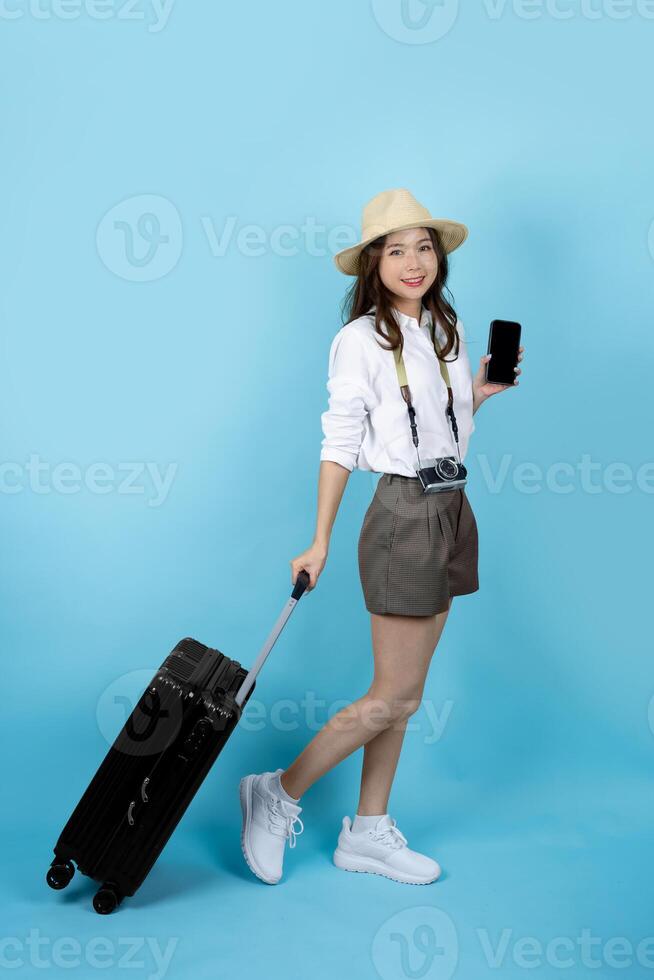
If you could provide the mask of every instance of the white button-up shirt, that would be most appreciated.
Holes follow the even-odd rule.
[[[331,460],[347,468],[401,474],[415,478],[418,460],[412,440],[407,405],[401,394],[393,352],[382,348],[375,329],[374,307],[369,313],[343,326],[334,337],[330,348],[327,387],[329,398],[328,410],[321,415],[323,434],[320,460]],[[416,416],[421,464],[446,455],[465,460],[470,434],[474,431],[472,376],[462,322],[456,320],[460,344],[458,359],[447,362],[454,401],[453,405],[458,427],[459,445],[458,452],[449,420],[445,413],[448,397],[430,335],[431,314],[423,306],[420,322],[396,310],[404,340],[403,357]],[[444,330],[438,325],[436,331],[437,342],[442,349],[445,339]]]

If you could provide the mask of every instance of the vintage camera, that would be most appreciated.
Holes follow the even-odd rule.
[[[465,486],[467,479],[467,471],[464,465],[451,456],[434,459],[428,459],[424,461],[425,465],[416,471],[425,493],[433,493],[454,490]]]

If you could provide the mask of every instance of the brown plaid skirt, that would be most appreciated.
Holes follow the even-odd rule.
[[[476,521],[464,488],[429,494],[424,493],[419,479],[396,474],[383,473],[379,480],[372,500],[365,515],[358,542],[358,563],[366,608],[370,613],[415,616],[433,615],[448,609],[450,597],[478,591],[478,535]]]

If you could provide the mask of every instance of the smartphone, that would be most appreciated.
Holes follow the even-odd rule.
[[[514,368],[518,365],[518,360],[521,332],[521,324],[513,321],[501,320],[492,320],[490,327],[487,353],[492,355],[491,360],[486,363],[486,382],[495,384],[512,385],[517,377]]]

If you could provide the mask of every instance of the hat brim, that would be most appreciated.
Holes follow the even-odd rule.
[[[462,244],[468,236],[468,228],[464,224],[446,219],[428,219],[399,225],[361,241],[355,245],[337,253],[333,256],[337,269],[347,275],[354,276],[358,274],[359,256],[366,246],[377,239],[393,232],[414,228],[425,227],[433,228],[439,232],[446,253],[452,252]]]

